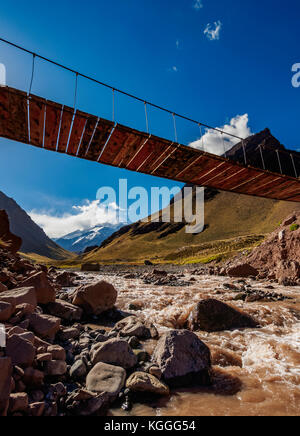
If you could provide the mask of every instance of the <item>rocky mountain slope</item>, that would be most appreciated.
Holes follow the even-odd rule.
[[[251,248],[261,241],[267,233],[272,232],[283,218],[295,210],[300,210],[300,204],[288,202],[281,202],[226,192],[222,192],[206,189],[205,196],[205,229],[203,233],[195,235],[185,233],[185,223],[143,223],[139,222],[122,228],[105,241],[100,248],[96,249],[85,256],[84,261],[122,262],[143,262],[146,258],[156,262],[208,262],[233,255],[239,250]],[[249,163],[258,166],[262,166],[261,149],[268,169],[279,172],[276,150],[285,151],[284,146],[280,144],[278,140],[272,136],[270,130],[266,130],[243,141]],[[241,142],[234,147],[226,154],[231,159],[244,160],[244,154]],[[294,167],[290,166],[291,161],[281,157],[283,170],[287,175],[294,176]],[[299,153],[295,155],[295,164]]]
[[[8,215],[10,223],[11,231],[22,239],[21,252],[28,254],[34,254],[45,257],[58,260],[62,260],[70,257],[70,253],[63,249],[49,238],[45,233],[14,200],[8,197],[2,192],[0,190],[0,210],[5,210]]]
[[[88,249],[88,252],[91,247],[100,246],[103,241],[104,241],[117,231],[123,226],[122,224],[114,225],[108,223],[100,226],[97,226],[88,230],[81,231],[79,230],[66,235],[60,238],[54,239],[56,243],[65,249],[72,252],[79,253],[83,252]]]

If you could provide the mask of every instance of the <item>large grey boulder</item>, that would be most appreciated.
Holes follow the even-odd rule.
[[[73,304],[82,308],[86,315],[99,315],[113,308],[116,302],[117,298],[117,292],[113,285],[104,281],[100,281],[100,282],[80,287],[74,292],[73,297]]]
[[[86,384],[87,390],[92,392],[99,393],[106,393],[110,397],[112,401],[116,398],[124,386],[126,378],[126,372],[123,368],[102,363],[98,363],[89,373],[86,380]]]
[[[157,338],[158,334],[157,330],[155,326],[149,322],[135,316],[130,316],[118,322],[115,326],[113,331],[119,332],[120,336],[127,337],[136,337],[140,339],[144,339]]]
[[[168,386],[175,387],[186,387],[192,385],[210,385],[211,355],[209,348],[192,332],[185,330],[174,330],[168,332],[161,337],[154,351],[152,358],[153,362],[158,365],[162,372],[162,379],[166,382]]]
[[[215,299],[209,299],[201,301],[196,305],[191,314],[189,320],[189,326],[192,331],[201,331],[214,332],[242,328],[255,328],[258,324],[253,318],[235,308]]]
[[[127,341],[118,339],[111,339],[103,343],[98,343],[93,346],[91,352],[91,360],[94,365],[100,362],[118,366],[127,369],[133,368],[137,363],[137,358]]]
[[[67,321],[80,321],[82,317],[83,313],[83,311],[81,308],[74,305],[68,302],[61,300],[57,300],[54,302],[52,302],[47,305],[47,310],[49,314],[60,318]]]

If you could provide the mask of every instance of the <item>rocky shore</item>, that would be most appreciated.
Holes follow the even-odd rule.
[[[161,328],[145,309],[152,297],[145,301],[130,297],[131,283],[139,283],[161,291],[166,309],[172,302],[167,296],[173,292],[189,301],[188,290],[213,273],[207,267],[191,270],[187,274],[175,268],[163,268],[147,265],[142,272],[137,269],[122,269],[113,273],[117,281],[111,280],[112,273],[90,274],[88,280],[81,274],[33,264],[21,258],[17,253],[20,241],[12,235],[7,224],[0,240],[5,242],[0,245],[0,322],[5,328],[5,345],[0,351],[0,416],[105,416],[113,409],[128,413],[139,401],[156,402],[161,399],[168,402],[174,390],[196,388],[217,392],[217,385],[225,383],[215,370],[215,365],[228,367],[233,374],[242,364],[241,359],[233,353],[237,348],[232,347],[231,351],[216,345],[215,335],[225,332],[255,332],[265,328],[268,314],[253,306],[251,310],[244,310],[243,305],[261,303],[271,304],[293,300],[288,294],[276,292],[275,284],[279,280],[273,275],[274,286],[265,278],[265,289],[257,289],[250,284],[249,280],[241,277],[251,275],[253,282],[258,281],[261,273],[253,274],[252,259],[258,259],[258,252],[253,254],[248,264],[235,261],[225,267],[231,271],[232,280],[223,278],[222,286],[204,296],[195,294],[192,300],[175,315],[167,328]],[[241,387],[236,378],[226,378],[231,381],[225,388],[236,394]],[[0,217],[5,224],[6,217],[3,213]],[[213,270],[222,277],[225,272]],[[121,293],[117,283],[123,283]],[[295,219],[292,224],[281,224],[286,227],[295,224]]]

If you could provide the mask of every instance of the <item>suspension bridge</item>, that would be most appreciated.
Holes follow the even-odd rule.
[[[104,164],[171,180],[243,194],[273,199],[300,202],[300,159],[298,153],[280,149],[270,151],[269,145],[258,144],[259,161],[252,159],[247,153],[247,138],[241,138],[168,110],[87,76],[1,38],[0,41],[32,56],[32,74],[28,92],[5,86],[0,87],[0,137],[56,152]],[[35,62],[37,58],[55,65],[75,74],[74,107],[69,107],[32,94],[32,87],[35,69]],[[178,143],[176,121],[177,117],[219,134],[224,145],[224,138],[232,137],[240,141],[241,159],[233,159],[226,155],[225,147],[223,157]],[[79,76],[112,90],[113,120],[107,120],[79,110],[76,106],[78,81]],[[144,104],[145,110],[146,131],[140,131],[118,123],[114,119],[115,93],[123,94]],[[174,141],[165,139],[149,133],[148,105],[170,114],[174,123]],[[268,168],[268,162],[271,158],[272,172]]]

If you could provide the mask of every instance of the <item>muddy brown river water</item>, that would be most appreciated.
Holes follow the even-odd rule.
[[[211,297],[233,304],[256,317],[261,322],[262,328],[211,333],[199,332],[198,337],[209,346],[212,352],[214,381],[212,387],[204,389],[196,387],[174,391],[169,399],[160,400],[153,404],[136,404],[131,412],[124,412],[119,409],[111,410],[110,414],[114,416],[276,416],[300,416],[300,287],[282,287],[273,284],[275,292],[281,293],[293,299],[283,302],[261,303],[245,303],[241,301],[232,303],[235,294],[223,288],[224,283],[232,282],[229,278],[208,276],[194,276],[196,281],[185,287],[175,287],[147,285],[140,279],[126,280],[122,277],[115,275],[104,275],[104,279],[114,284],[119,293],[117,308],[127,311],[129,304],[134,302],[142,309],[135,314],[142,314],[153,321],[161,332],[171,328],[182,328],[193,306],[201,299]],[[254,288],[267,291],[266,286],[270,283],[247,280]],[[147,351],[152,352],[155,345],[154,340],[144,344]],[[192,275],[186,272],[184,280],[189,281]],[[88,277],[93,278],[95,274]]]

